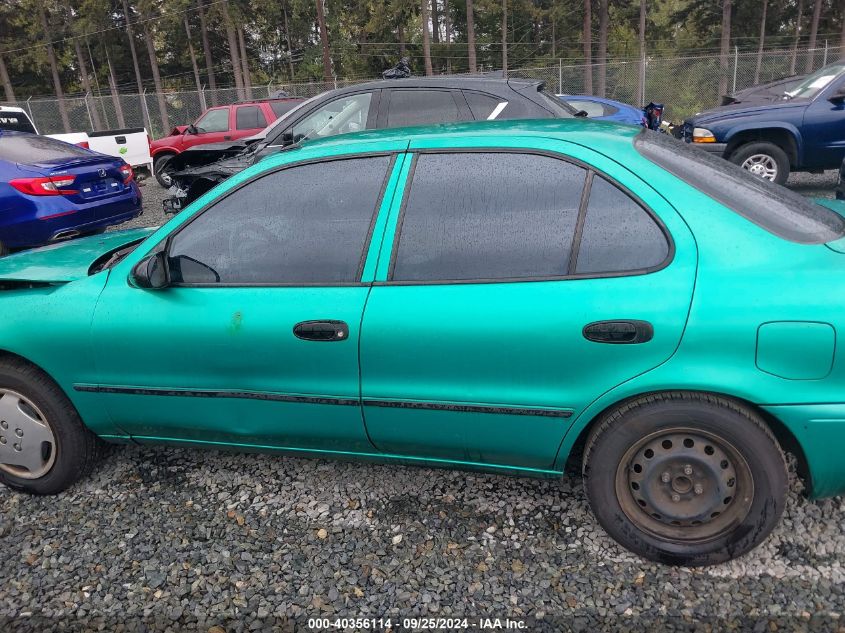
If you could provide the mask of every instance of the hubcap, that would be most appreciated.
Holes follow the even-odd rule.
[[[741,166],[753,174],[757,176],[770,181],[774,181],[778,173],[777,163],[771,156],[763,154],[754,154],[746,159]]]
[[[36,479],[41,477],[49,471],[55,461],[56,449],[56,442],[52,431],[44,416],[32,402],[20,394],[10,390],[0,388],[0,469],[19,478]]]
[[[663,431],[647,436],[630,448],[617,469],[616,490],[623,511],[636,526],[660,537],[684,542],[714,539],[736,526],[748,513],[753,497],[753,481],[747,462],[730,443],[712,434],[694,429],[678,428]]]

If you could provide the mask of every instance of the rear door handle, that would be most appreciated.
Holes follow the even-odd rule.
[[[654,332],[652,324],[646,321],[638,320],[608,320],[595,322],[585,325],[582,332],[584,337],[591,342],[614,344],[636,344],[648,342],[653,338]]]
[[[312,320],[300,322],[293,327],[293,334],[298,338],[303,340],[323,342],[343,341],[349,337],[349,329],[347,323],[339,320]]]

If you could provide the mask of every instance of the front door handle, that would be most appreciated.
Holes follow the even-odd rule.
[[[653,338],[654,332],[652,324],[646,321],[638,320],[607,320],[595,322],[585,325],[582,332],[584,337],[591,342],[614,344],[636,344],[648,342]]]
[[[346,340],[349,336],[349,329],[347,323],[339,320],[312,320],[300,322],[293,327],[293,333],[297,338],[310,341],[329,342]]]
[[[223,139],[226,140],[231,140],[231,135],[224,135]]]

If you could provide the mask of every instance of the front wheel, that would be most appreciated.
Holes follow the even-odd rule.
[[[174,170],[170,165],[173,155],[171,154],[166,154],[155,159],[153,166],[153,172],[159,184],[166,189],[173,185],[172,177],[172,173]]]
[[[730,160],[756,176],[782,185],[787,181],[790,171],[790,163],[787,154],[781,147],[769,142],[752,142],[741,146],[732,153]]]
[[[647,558],[667,564],[697,566],[721,563],[742,555],[762,543],[778,522],[784,508],[788,483],[787,467],[778,443],[759,416],[743,405],[714,395],[683,392],[650,395],[627,403],[603,418],[591,434],[584,451],[583,474],[590,505],[605,530],[624,547]]]
[[[37,494],[55,494],[64,490],[91,470],[101,451],[101,441],[84,426],[75,409],[64,393],[49,377],[36,367],[19,360],[3,359],[0,363],[0,482],[15,490]]]

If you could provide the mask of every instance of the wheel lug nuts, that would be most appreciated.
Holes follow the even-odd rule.
[[[6,440],[5,436],[0,436],[0,444],[5,445],[7,440]]]
[[[15,430],[15,434],[19,437],[23,437],[23,433],[22,429],[18,428]]]
[[[688,476],[693,474],[693,470],[691,466],[692,465],[685,465],[683,469],[684,474]]]
[[[661,481],[664,483],[669,483],[669,482],[671,478],[670,474],[667,472],[663,472],[661,475]]]
[[[694,487],[694,494],[699,495],[703,493],[703,486],[700,484],[696,484]]]
[[[671,496],[673,502],[679,502],[680,500],[680,496],[677,494],[673,494],[672,497]]]
[[[20,452],[21,450],[21,445],[18,443],[17,443],[13,445],[14,450]]]

